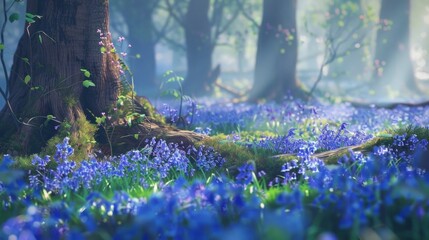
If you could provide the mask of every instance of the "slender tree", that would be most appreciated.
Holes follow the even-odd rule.
[[[303,93],[298,84],[296,76],[296,69],[298,49],[297,39],[296,18],[296,0],[264,0],[262,22],[260,25],[257,45],[257,49],[254,78],[254,84],[248,98],[251,102],[262,99],[276,100],[281,101],[288,94],[299,98],[304,97]]]
[[[95,116],[101,116],[116,105],[122,89],[117,55],[112,52],[111,38],[109,34],[104,34],[105,38],[100,40],[100,34],[109,32],[109,20],[108,16],[109,6],[108,0],[35,0],[27,2],[28,21],[25,27],[26,31],[21,38],[15,55],[10,77],[10,107],[4,107],[0,113],[0,150],[8,149],[13,141],[22,147],[21,151],[31,153],[39,151],[50,138],[56,134],[52,119],[62,122],[67,122],[70,126],[69,130],[72,136],[78,134],[83,126],[78,124],[79,120],[86,119],[93,122]],[[169,139],[169,132],[174,132],[171,137],[188,143],[195,135],[189,133],[181,140],[181,132],[175,131],[154,122],[144,126],[139,125],[123,129],[124,136],[136,134],[148,137],[162,134]],[[148,104],[144,107],[139,108],[141,113],[151,116],[150,112],[144,110],[152,107]],[[105,46],[104,54],[100,53],[100,44]],[[110,123],[119,125],[120,121]],[[93,83],[94,87],[89,87],[89,83]],[[91,82],[84,80],[89,78]]]
[[[400,88],[405,87],[415,90],[417,89],[414,77],[414,72],[410,54],[410,0],[382,0],[380,14],[380,27],[377,33],[376,47],[374,64],[375,64],[374,78],[380,86],[388,84],[399,86]]]

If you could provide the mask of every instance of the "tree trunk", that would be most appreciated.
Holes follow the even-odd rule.
[[[190,0],[185,20],[185,36],[187,60],[187,75],[184,84],[185,94],[196,96],[200,96],[209,92],[210,92],[210,86],[215,79],[211,75],[213,46],[211,42],[211,28],[208,15],[210,4],[210,0]]]
[[[122,14],[127,24],[129,30],[128,33],[128,40],[131,45],[129,57],[130,70],[132,71],[134,77],[135,91],[140,95],[154,91],[156,87],[156,71],[155,48],[155,42],[153,32],[154,25],[152,16],[154,11],[153,4],[154,4],[152,0],[128,0],[121,4],[125,7],[121,7]]]
[[[21,141],[25,152],[34,152],[40,150],[45,141],[54,135],[52,127],[39,128],[44,122],[43,116],[52,115],[61,121],[75,122],[80,118],[85,118],[85,113],[91,112],[95,115],[99,115],[110,107],[117,99],[120,88],[119,75],[114,54],[101,54],[97,29],[107,33],[108,27],[108,2],[101,0],[49,0],[45,1],[28,1],[26,12],[42,16],[42,19],[35,19],[35,23],[25,25],[27,30],[20,39],[11,72],[10,96],[9,100],[12,108],[18,119],[29,124],[14,125],[13,114],[9,107],[4,107],[0,115],[0,135],[6,137],[14,135]],[[82,84],[85,79],[80,69],[87,69],[91,74],[91,79],[97,87],[85,89]],[[29,82],[25,83],[26,76],[32,77]],[[110,42],[110,36],[106,41],[106,47]]]
[[[51,115],[61,122],[68,122],[71,126],[70,131],[72,135],[78,133],[81,127],[76,121],[80,119],[94,120],[94,116],[101,116],[103,112],[107,112],[116,102],[120,93],[121,86],[116,54],[110,53],[111,47],[111,39],[109,34],[105,35],[107,39],[101,40],[97,29],[107,34],[109,24],[108,13],[109,5],[107,0],[35,0],[27,2],[27,13],[43,16],[33,23],[25,25],[27,30],[21,38],[15,55],[10,77],[11,81],[9,102],[11,107],[5,106],[0,113],[0,151],[4,151],[11,147],[11,141],[19,142],[21,154],[38,152],[55,133],[54,124],[50,121],[46,121],[46,116]],[[82,83],[85,79],[90,79],[96,87],[85,88]],[[100,40],[106,46],[107,52],[103,54],[100,51]],[[90,77],[85,77],[80,69],[86,69],[91,73]]]
[[[410,0],[382,0],[382,3],[380,13],[380,28],[377,33],[375,57],[375,70],[373,76],[379,86],[382,86],[387,84],[398,87],[397,89],[411,88],[413,91],[417,88],[414,76],[414,72],[410,54]]]
[[[298,48],[297,41],[296,14],[296,0],[264,0],[263,5],[263,15],[261,24],[259,30],[254,78],[254,84],[249,96],[249,101],[256,101],[262,99],[282,101],[287,94],[300,98],[304,97],[302,90],[299,88],[296,76],[296,69]]]

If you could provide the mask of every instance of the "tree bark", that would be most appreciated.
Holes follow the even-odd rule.
[[[398,88],[396,89],[404,89],[404,87],[409,89],[416,90],[417,88],[414,76],[413,66],[411,61],[410,52],[410,0],[382,0],[380,14],[380,28],[377,33],[376,47],[374,65],[375,63],[375,70],[373,74],[373,78],[379,86],[389,84]]]
[[[117,55],[111,51],[111,37],[107,33],[106,38],[102,41],[107,50],[103,55],[100,51],[100,37],[98,31],[109,33],[108,0],[35,0],[27,2],[27,12],[43,17],[26,26],[26,31],[21,38],[15,55],[10,77],[11,81],[9,100],[12,108],[4,107],[0,113],[0,151],[7,151],[11,141],[19,142],[21,147],[20,153],[34,153],[39,151],[52,136],[56,134],[52,121],[46,121],[48,115],[54,116],[58,121],[70,123],[72,136],[78,132],[80,127],[76,120],[83,118],[91,120],[112,108],[116,103],[121,90],[121,86]],[[96,87],[85,88],[82,83],[85,79],[90,79]],[[90,77],[85,77],[80,69],[86,69],[91,73]],[[140,132],[143,136],[148,132]],[[15,122],[15,117],[20,120]]]
[[[66,120],[72,122],[84,117],[90,110],[94,115],[99,115],[115,102],[118,96],[120,88],[119,73],[116,65],[112,62],[116,61],[114,54],[101,54],[97,29],[107,32],[108,28],[108,2],[101,0],[50,0],[46,1],[28,1],[26,12],[42,16],[42,19],[35,19],[36,23],[26,24],[26,31],[20,39],[14,58],[11,74],[10,96],[9,101],[14,112],[21,121],[27,123],[15,128],[13,116],[10,108],[4,107],[0,114],[0,135],[6,137],[14,135],[21,141],[25,152],[33,152],[38,151],[46,140],[52,137],[54,130],[47,127],[40,129],[44,122],[43,116],[52,115],[61,121]],[[96,87],[87,89],[83,87],[84,76],[80,70],[84,68],[88,70]],[[26,84],[24,80],[28,75],[32,79]],[[110,41],[110,36],[106,41],[106,46]],[[67,104],[73,102],[73,105]]]
[[[185,37],[187,61],[187,75],[184,84],[184,89],[186,94],[196,96],[200,96],[210,92],[210,85],[213,84],[211,74],[213,49],[211,33],[211,27],[208,16],[210,4],[210,0],[190,0],[185,18]]]
[[[296,0],[264,0],[263,5],[263,13],[262,22],[259,29],[253,88],[250,93],[248,101],[256,101],[262,99],[282,101],[287,94],[300,98],[304,97],[303,91],[299,88],[296,76],[296,69],[298,49],[297,39],[296,16]]]

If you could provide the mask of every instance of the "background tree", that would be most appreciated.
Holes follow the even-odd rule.
[[[410,0],[382,0],[379,18],[380,20],[380,27],[377,33],[375,56],[374,65],[375,63],[375,70],[373,76],[377,85],[381,87],[386,85],[395,86],[399,89],[410,89],[415,92],[418,88],[415,81],[413,65],[411,60],[410,51]]]
[[[122,26],[117,26],[116,24],[112,24],[113,29],[125,37],[128,43],[132,45],[127,58],[130,69],[134,77],[135,91],[139,94],[150,92],[145,90],[145,88],[152,91],[157,88],[156,79],[156,64],[155,53],[156,37],[154,33],[155,25],[153,19],[153,15],[160,1],[152,0],[126,0],[122,1],[111,1],[112,9],[114,11],[116,10],[122,17],[127,28],[121,29]]]
[[[248,99],[254,101],[261,99],[272,99],[281,101],[289,92],[292,96],[299,97],[303,97],[302,89],[299,87],[296,75],[296,69],[298,49],[296,21],[296,6],[297,2],[294,0],[264,0],[263,5],[263,15],[259,30],[253,88],[250,93]]]
[[[108,16],[109,4],[107,0],[41,0],[27,2],[27,18],[26,31],[21,38],[15,55],[10,77],[10,98],[11,108],[4,107],[0,113],[0,141],[2,150],[10,149],[13,142],[19,142],[22,152],[29,153],[38,152],[52,136],[56,134],[54,121],[68,123],[70,135],[83,143],[84,139],[79,139],[87,119],[92,121],[106,113],[116,105],[122,88],[118,63],[118,57],[114,52],[109,31],[109,20]],[[123,126],[123,132],[118,132],[121,136],[141,143],[140,135],[147,137],[155,136],[162,133],[168,139],[170,129],[162,126],[156,122],[150,123],[146,122],[146,126],[137,125],[127,128]],[[150,104],[141,106],[135,101],[136,110],[151,119]],[[186,142],[195,135],[191,133],[187,136],[178,140]],[[125,147],[131,148],[137,146],[130,141]],[[104,54],[100,53],[100,43],[104,46]],[[120,125],[120,119],[116,122],[110,122],[111,125]],[[177,132],[171,131],[174,139]],[[112,139],[120,139],[112,134]],[[103,34],[101,40],[99,34]]]
[[[213,85],[220,73],[220,64],[212,70],[212,58],[213,52],[218,42],[220,35],[224,33],[236,18],[238,16],[239,10],[236,5],[234,9],[235,1],[225,0],[216,0],[212,1],[208,0],[177,0],[173,3],[168,0],[166,0],[169,12],[184,30],[185,38],[185,44],[187,63],[187,72],[184,84],[185,92],[190,95],[199,96],[206,94],[212,91]],[[181,11],[186,4],[186,12]],[[225,15],[229,10],[229,14]]]

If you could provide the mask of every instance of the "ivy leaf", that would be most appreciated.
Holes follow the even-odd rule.
[[[31,23],[29,24],[35,23],[35,19],[38,18],[36,19],[40,19],[43,17],[39,15],[35,15],[30,13],[26,13],[25,15],[25,19],[27,23]]]
[[[16,13],[12,13],[9,17],[9,21],[12,23],[15,21],[19,20],[19,14],[15,12]]]
[[[80,69],[81,72],[83,72],[84,76],[88,78],[89,78],[91,74],[90,73],[87,69]]]
[[[87,88],[91,87],[95,87],[95,84],[90,80],[84,80],[82,84],[83,84],[83,86]]]
[[[30,81],[31,79],[31,76],[30,75],[26,75],[24,79],[24,82],[27,86]]]

